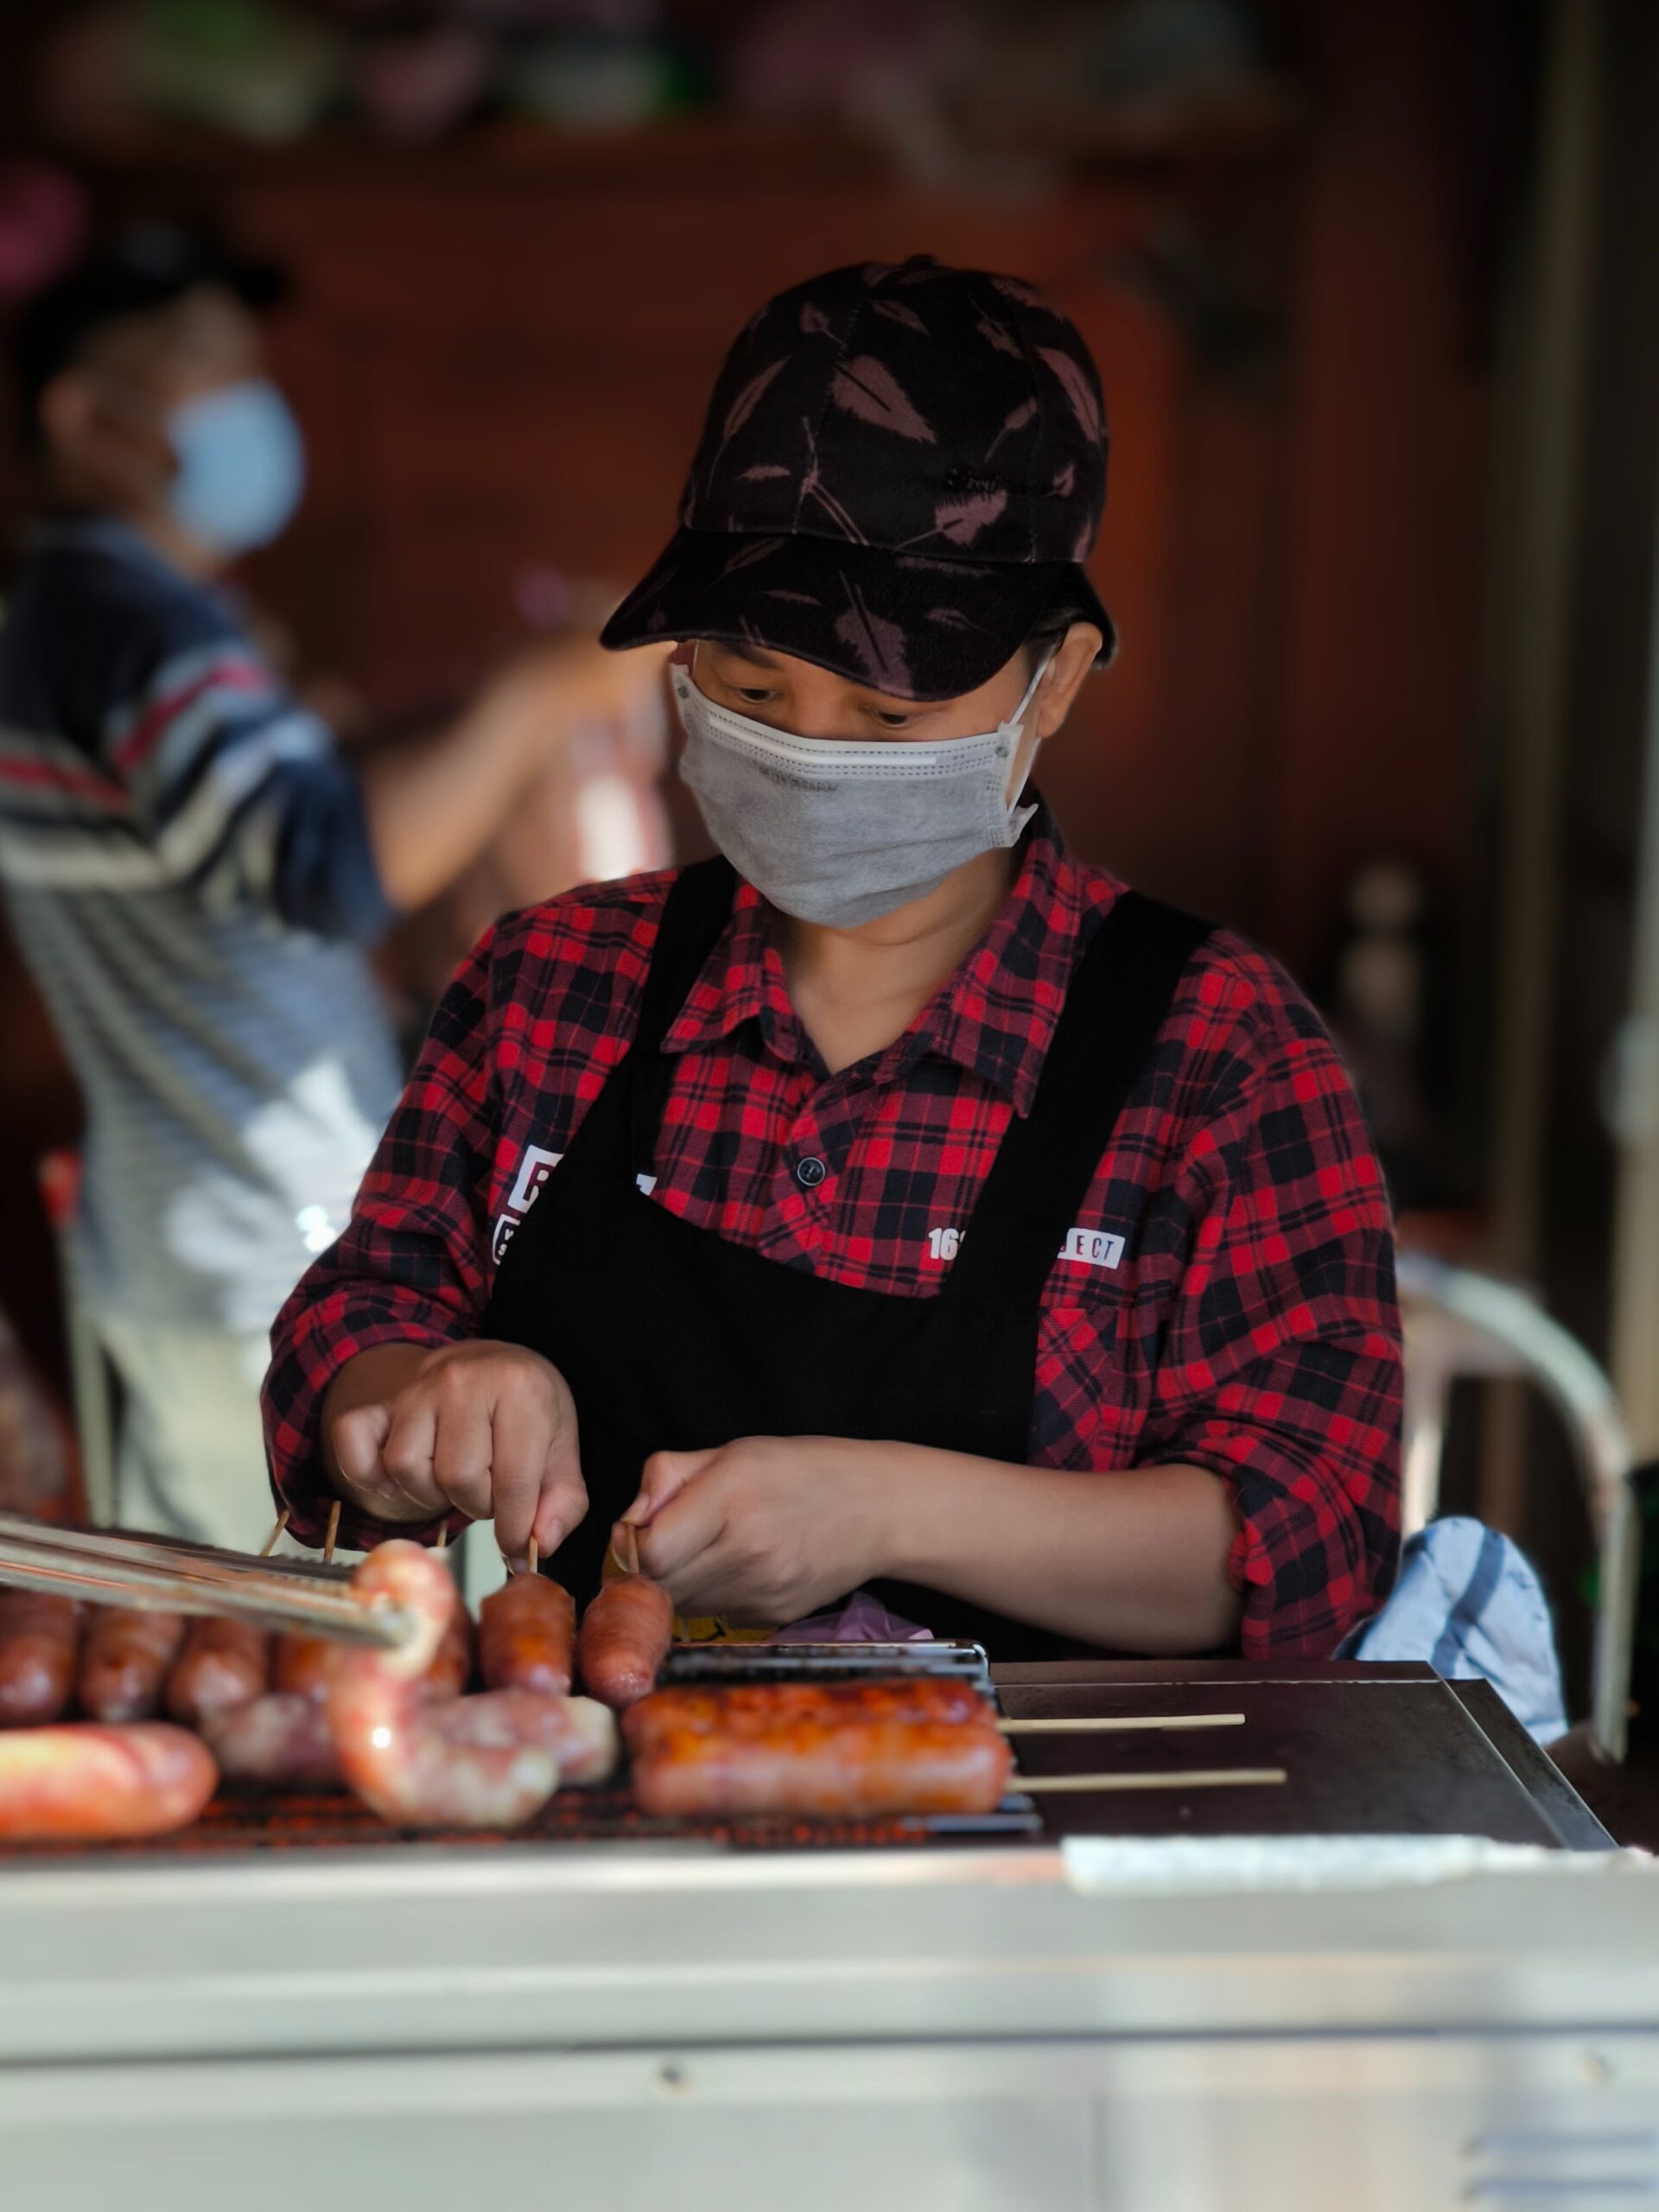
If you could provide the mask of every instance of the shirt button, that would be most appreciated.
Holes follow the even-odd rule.
[[[797,1179],[803,1186],[811,1190],[823,1183],[828,1173],[826,1164],[823,1160],[815,1156],[809,1156],[798,1160],[796,1170]]]

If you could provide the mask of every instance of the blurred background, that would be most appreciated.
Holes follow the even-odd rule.
[[[272,353],[312,455],[303,511],[240,582],[350,741],[383,746],[447,711],[525,635],[594,621],[663,543],[718,356],[763,296],[820,267],[922,251],[1034,278],[1078,321],[1101,363],[1114,435],[1106,524],[1095,568],[1124,641],[1046,771],[1046,791],[1083,855],[1255,935],[1292,966],[1335,1024],[1366,1093],[1409,1243],[1526,1284],[1613,1373],[1641,1454],[1659,1452],[1659,789],[1653,561],[1659,451],[1659,11],[1640,0],[10,0],[0,15],[0,315],[13,312],[109,218],[209,219],[289,272]],[[474,932],[499,906],[702,842],[661,763],[575,761],[543,813],[382,952],[410,1036]],[[44,1009],[5,950],[0,1096],[0,1303],[61,1433],[70,1390],[60,1300],[36,1163],[76,1137],[78,1103]],[[1591,1532],[1560,1436],[1524,1389],[1486,1383],[1455,1393],[1445,1493],[1523,1540],[1541,1560],[1581,1674]],[[0,463],[0,523],[18,518],[21,480]]]

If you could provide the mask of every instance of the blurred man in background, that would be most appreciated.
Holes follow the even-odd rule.
[[[363,949],[469,868],[572,732],[634,710],[659,679],[577,639],[546,646],[506,667],[455,722],[421,742],[353,765],[263,659],[216,581],[230,563],[283,529],[303,489],[299,429],[266,373],[257,311],[275,296],[278,278],[168,226],[122,233],[34,303],[19,330],[15,365],[38,509],[0,624],[0,868],[20,945],[51,1012],[86,1101],[85,1179],[72,1249],[73,1294],[93,1320],[125,1389],[118,1493],[122,1520],[240,1547],[257,1545],[269,1522],[257,1396],[270,1319],[306,1264],[340,1229],[401,1079],[392,1035]]]

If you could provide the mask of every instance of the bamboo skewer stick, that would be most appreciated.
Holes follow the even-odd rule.
[[[1241,1713],[1208,1714],[1095,1716],[1071,1718],[999,1719],[995,1724],[1000,1732],[1012,1736],[1157,1731],[1184,1731],[1243,1725],[1247,1716]]]
[[[1287,1782],[1287,1771],[1281,1768],[1240,1768],[1143,1772],[1129,1772],[1090,1775],[1025,1776],[1017,1772],[1010,1777],[1009,1789],[1018,1794],[1100,1793],[1207,1788],[1280,1785]]]
[[[539,1549],[537,1539],[533,1534],[528,1539],[526,1549],[526,1571],[533,1576],[539,1572]]]
[[[341,1501],[337,1498],[331,1504],[326,1529],[322,1556],[324,1565],[332,1563],[336,1543],[342,1508]]]
[[[280,1513],[268,1537],[260,1550],[259,1557],[267,1557],[270,1555],[286,1529],[290,1516],[289,1509],[284,1508]]]

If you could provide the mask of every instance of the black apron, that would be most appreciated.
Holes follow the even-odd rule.
[[[855,1288],[765,1256],[683,1221],[642,1191],[676,1061],[658,1049],[729,919],[736,877],[718,858],[683,870],[667,899],[631,1050],[614,1070],[505,1251],[480,1334],[536,1349],[559,1369],[574,1393],[590,1513],[546,1566],[583,1605],[597,1588],[612,1525],[636,1496],[644,1460],[657,1449],[705,1449],[750,1435],[819,1435],[903,1441],[1023,1465],[1027,1459],[1042,1291],[1206,924],[1135,893],[1122,894],[1096,931],[1075,970],[1027,1116],[1011,1121],[940,1290],[920,1297]],[[1077,1646],[945,1593],[884,1581],[874,1589],[893,1611],[944,1637],[971,1637],[1000,1659],[1037,1659]]]

